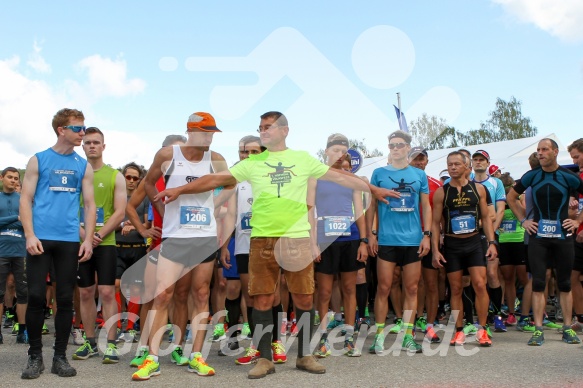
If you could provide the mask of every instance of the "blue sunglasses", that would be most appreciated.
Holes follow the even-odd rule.
[[[63,126],[63,128],[69,129],[73,132],[76,133],[78,133],[82,131],[86,131],[86,126]]]

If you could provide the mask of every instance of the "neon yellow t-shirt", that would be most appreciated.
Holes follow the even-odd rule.
[[[312,177],[318,179],[328,171],[329,167],[320,162],[306,152],[288,149],[284,151],[274,152],[265,151],[258,155],[253,155],[230,168],[230,172],[238,182],[248,181],[251,185],[253,193],[252,216],[250,224],[252,228],[251,237],[281,237],[300,238],[309,237],[310,225],[308,221],[308,210],[306,202],[308,178]]]

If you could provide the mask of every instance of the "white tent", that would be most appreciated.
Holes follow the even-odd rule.
[[[467,149],[472,153],[477,150],[482,149],[488,152],[491,158],[490,163],[499,166],[503,172],[509,172],[513,178],[517,179],[530,169],[528,162],[529,155],[536,151],[538,143],[542,138],[550,138],[556,141],[559,146],[558,162],[562,165],[572,164],[572,160],[565,147],[554,133],[544,136],[538,136],[507,141],[490,143],[465,147],[450,148],[446,149],[428,151],[429,157],[429,162],[425,170],[428,175],[437,178],[441,170],[446,169],[446,157],[451,152],[463,148]],[[362,176],[371,177],[374,170],[387,164],[387,155],[381,157],[365,158],[357,175]]]

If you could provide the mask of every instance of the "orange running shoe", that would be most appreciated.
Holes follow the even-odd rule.
[[[454,335],[454,336],[450,342],[450,346],[460,346],[464,344],[465,342],[466,337],[463,331],[457,331]]]
[[[492,342],[488,335],[488,331],[482,328],[478,330],[478,333],[476,337],[481,347],[487,347],[492,346]]]

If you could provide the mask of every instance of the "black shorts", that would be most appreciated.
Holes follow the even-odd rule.
[[[418,253],[419,247],[417,246],[387,246],[379,245],[378,250],[378,258],[385,261],[393,263],[401,267],[414,263],[421,261]]]
[[[6,287],[7,278],[11,272],[14,276],[17,304],[27,304],[28,290],[26,278],[25,259],[24,257],[4,257],[0,259],[0,303],[4,303],[4,298]]]
[[[84,262],[79,263],[79,267],[77,273],[77,285],[81,288],[89,287],[95,285],[95,276],[97,273],[97,281],[98,285],[115,285],[117,261],[117,256],[116,247],[112,245],[106,246],[98,246],[93,249],[93,253],[90,259]]]
[[[528,255],[529,265],[532,275],[534,292],[544,292],[546,281],[546,271],[550,266],[556,269],[556,275],[558,288],[562,292],[569,292],[571,288],[570,280],[574,262],[574,244],[571,238],[562,239],[550,238],[530,238],[528,246]]]
[[[158,257],[160,252],[159,249],[155,248],[156,249],[153,249],[149,252],[147,254],[148,261],[155,265],[157,265],[158,261]]]
[[[249,254],[237,254],[236,257],[237,268],[239,275],[244,274],[248,274],[249,272]]]
[[[360,240],[353,240],[351,241],[336,241],[328,245],[320,245],[320,249],[325,248],[321,253],[321,262],[315,262],[314,271],[325,274],[332,275],[347,272],[354,272],[365,267],[365,263],[357,261],[358,255],[358,251],[360,244]]]
[[[506,243],[500,243],[498,247],[499,250],[498,255],[500,263],[500,266],[512,265],[515,266],[522,265],[526,265],[527,246],[522,242],[508,242]]]
[[[116,279],[120,279],[125,271],[145,256],[147,255],[147,248],[146,244],[121,244],[117,246],[117,260]]]
[[[482,235],[478,234],[467,238],[459,238],[448,236],[444,236],[444,248],[443,255],[446,261],[445,265],[446,273],[448,273],[466,270],[471,267],[486,267],[486,258],[483,249]]]
[[[432,259],[432,251],[430,250],[428,254],[422,257],[422,266],[424,269],[428,269],[439,270],[433,266]]]
[[[164,238],[160,247],[160,251],[159,255],[171,261],[182,264],[187,268],[192,268],[198,264],[211,262],[216,259],[218,246],[217,237],[193,237],[191,238]]]
[[[574,245],[575,245],[574,252],[575,252],[574,259],[573,270],[578,272],[583,273],[583,243],[579,243],[575,242]]]

